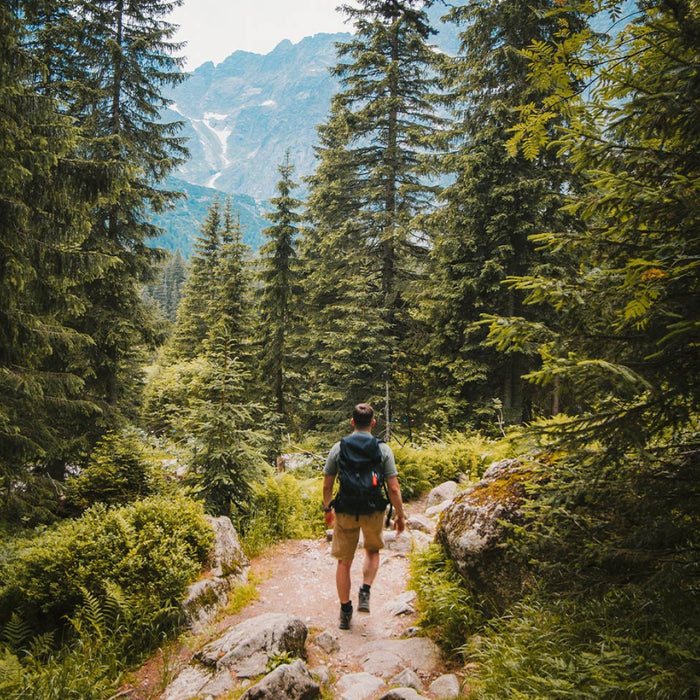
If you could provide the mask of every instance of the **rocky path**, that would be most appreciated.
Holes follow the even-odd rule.
[[[455,676],[446,679],[449,670],[431,641],[413,636],[416,617],[413,592],[407,590],[409,571],[408,554],[413,547],[425,545],[432,537],[414,529],[397,537],[393,532],[386,532],[387,547],[382,553],[380,567],[372,590],[370,614],[355,612],[350,631],[341,631],[337,626],[339,609],[335,586],[335,561],[330,554],[330,543],[325,539],[288,541],[275,546],[251,562],[249,578],[256,583],[258,597],[237,614],[220,616],[207,628],[206,633],[179,646],[169,659],[171,681],[166,684],[157,663],[144,667],[132,686],[131,698],[135,700],[186,700],[193,698],[220,700],[238,696],[235,689],[252,685],[256,679],[244,679],[240,670],[216,676],[216,682],[203,683],[203,671],[196,664],[196,656],[207,642],[221,639],[238,627],[253,626],[279,613],[301,620],[307,631],[304,647],[306,666],[316,681],[327,689],[325,697],[336,697],[345,700],[373,700],[377,698],[418,698],[457,697]],[[362,574],[362,551],[358,550],[352,570],[354,606]],[[407,506],[408,516],[422,514],[424,501]],[[279,697],[307,697],[286,694]],[[403,685],[403,691],[390,690]]]

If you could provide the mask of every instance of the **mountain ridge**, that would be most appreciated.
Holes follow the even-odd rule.
[[[244,209],[241,214],[245,240],[255,248],[263,241],[262,229],[269,225],[263,214],[269,209],[266,201],[275,196],[279,175],[278,168],[287,154],[295,168],[294,179],[299,185],[292,195],[303,199],[307,190],[303,179],[314,171],[316,161],[314,148],[317,143],[317,127],[326,121],[332,97],[340,86],[329,70],[337,63],[336,43],[348,41],[352,36],[350,32],[329,33],[319,32],[294,43],[284,38],[266,55],[238,49],[219,63],[207,61],[192,71],[187,79],[164,94],[172,103],[161,115],[164,122],[183,121],[182,135],[187,141],[191,156],[173,175],[172,182],[187,183],[181,190],[191,194],[196,187],[196,202],[178,201],[174,210],[154,217],[154,222],[166,230],[153,243],[173,251],[177,249],[187,258],[206,214],[207,207],[217,193],[222,200],[231,194],[235,208],[239,200]],[[433,6],[429,11],[431,22],[441,28],[434,41],[443,52],[457,53],[458,29],[453,25],[438,22],[447,8]]]

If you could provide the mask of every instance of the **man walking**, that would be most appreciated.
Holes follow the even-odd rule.
[[[351,596],[351,569],[361,530],[363,534],[365,554],[363,566],[363,584],[359,591],[358,612],[369,612],[370,590],[379,566],[379,551],[384,545],[382,535],[386,503],[381,486],[385,482],[388,497],[396,513],[394,527],[399,534],[405,530],[405,523],[402,499],[393,452],[387,444],[376,439],[371,433],[376,423],[372,407],[367,404],[358,404],[354,409],[351,422],[354,432],[331,447],[324,470],[323,497],[326,527],[334,527],[331,554],[337,559],[336,584],[340,605],[340,629],[349,630],[353,611]],[[337,495],[333,500],[333,487],[337,475],[341,486]]]

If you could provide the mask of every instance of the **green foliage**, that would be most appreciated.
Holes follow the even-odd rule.
[[[227,604],[225,610],[226,615],[234,615],[238,613],[250,603],[258,599],[258,591],[255,583],[250,581],[237,585],[229,595]]]
[[[465,649],[469,659],[478,663],[478,673],[470,681],[471,697],[480,699],[521,698],[529,697],[598,699],[617,698],[654,698],[660,700],[690,699],[697,697],[697,671],[700,655],[698,629],[687,622],[695,617],[692,595],[687,594],[676,600],[663,600],[652,597],[643,589],[613,589],[601,599],[579,600],[556,599],[540,596],[520,602],[505,616],[490,624],[482,635]]]
[[[110,504],[123,504],[138,497],[145,496],[153,492],[157,484],[156,474],[152,463],[148,460],[143,444],[135,430],[131,429],[117,433],[108,433],[97,443],[90,456],[86,468],[77,476],[69,480],[66,491],[66,498],[68,503],[83,510],[99,502]]]
[[[243,378],[239,363],[229,355],[228,338],[222,338],[219,354],[203,365],[201,395],[190,397],[190,409],[183,419],[182,431],[191,437],[194,453],[191,460],[190,480],[196,490],[205,500],[208,510],[215,515],[231,515],[233,509],[240,512],[246,509],[252,485],[266,472],[266,449],[274,439],[274,423],[263,426],[266,418],[261,406],[250,403],[243,398]]]
[[[266,667],[266,671],[269,673],[279,666],[289,664],[295,659],[291,652],[286,651],[284,652],[274,652],[269,658]]]
[[[299,481],[291,474],[286,472],[268,478],[253,486],[251,506],[248,514],[240,522],[243,545],[248,556],[255,556],[268,546],[286,539],[318,537],[323,533],[325,528],[320,507],[322,503],[322,481],[318,478]]]
[[[175,322],[177,310],[182,296],[187,274],[185,261],[179,249],[169,256],[159,265],[157,279],[144,287],[143,297],[156,306],[163,318],[170,322]]]
[[[422,415],[443,430],[462,429],[467,420],[480,430],[492,429],[499,411],[507,424],[523,422],[552,410],[552,398],[521,379],[523,374],[540,364],[535,348],[523,345],[495,350],[487,342],[487,331],[480,323],[483,314],[526,316],[533,324],[547,317],[547,310],[536,306],[524,307],[525,294],[502,284],[509,275],[524,274],[544,268],[568,278],[570,260],[539,248],[529,237],[545,229],[569,230],[571,219],[562,211],[566,192],[577,187],[572,165],[555,150],[545,152],[534,162],[521,155],[508,156],[505,145],[510,135],[509,128],[517,123],[520,103],[547,95],[547,86],[536,89],[528,82],[528,63],[521,53],[532,42],[541,43],[558,33],[561,23],[575,28],[581,21],[565,2],[554,19],[546,11],[551,1],[490,0],[454,5],[450,18],[462,26],[460,55],[450,62],[444,74],[452,117],[447,133],[449,145],[438,167],[451,181],[439,194],[442,203],[428,219],[434,242],[429,254],[428,279],[417,291],[420,319],[426,324],[424,341],[417,351],[424,357],[425,395],[418,398]],[[561,119],[548,127],[552,130],[563,124]]]
[[[116,692],[127,666],[138,661],[169,634],[180,620],[178,603],[207,558],[213,541],[213,532],[204,519],[201,505],[183,498],[147,499],[122,508],[93,507],[81,518],[5,545],[0,557],[0,689],[7,700],[42,700],[75,697],[87,700],[102,700]]]
[[[420,552],[413,554],[411,558],[410,581],[411,588],[416,591],[419,613],[418,624],[449,654],[455,655],[461,652],[469,636],[474,633],[482,622],[482,616],[476,603],[466,589],[462,579],[439,545],[434,544]]]
[[[278,168],[281,177],[277,187],[279,196],[270,201],[275,210],[266,217],[274,224],[263,231],[268,241],[260,248],[260,269],[258,275],[261,286],[257,308],[258,318],[257,336],[260,362],[260,383],[274,404],[274,408],[288,427],[299,422],[292,408],[292,400],[296,393],[293,388],[292,375],[299,373],[298,356],[290,344],[290,336],[294,331],[294,326],[302,320],[298,303],[300,290],[299,265],[297,258],[298,226],[302,216],[296,211],[301,205],[301,201],[292,197],[292,191],[299,186],[292,179],[294,169],[287,150],[284,162]]]
[[[138,609],[139,624],[167,626],[173,622],[169,607],[177,603],[187,586],[197,575],[208,555],[214,535],[204,519],[202,506],[184,498],[148,498],[122,508],[110,509],[98,504],[77,520],[62,523],[36,536],[14,551],[11,558],[1,560],[0,586],[0,623],[5,624],[14,611],[36,632],[57,628],[61,621],[74,616],[88,594],[103,606],[110,595],[114,597],[115,586],[122,590]]]
[[[394,448],[394,453],[400,478],[402,493],[405,499],[416,498],[431,488],[447,480],[459,481],[466,479],[472,481],[478,480],[490,463],[512,456],[517,453],[514,444],[511,440],[490,441],[479,434],[469,437],[458,434],[452,434],[439,441],[429,441],[417,447],[402,447]]]
[[[2,496],[0,503],[0,518],[8,523],[25,527],[31,527],[51,524],[60,517],[63,509],[60,500],[62,486],[48,475],[43,473],[39,473],[29,468],[25,468],[23,472],[18,469],[13,478],[9,478],[5,481],[6,487],[1,490]]]
[[[212,342],[207,353],[196,359],[158,368],[149,385],[144,413],[150,429],[159,434],[168,434],[186,447],[190,466],[189,480],[194,489],[203,496],[211,513],[230,515],[233,507],[237,510],[246,510],[250,485],[266,471],[266,455],[272,451],[278,433],[274,418],[265,413],[263,407],[248,400],[245,382],[247,375],[238,359],[231,354],[233,349],[230,337],[226,335]]]
[[[88,242],[90,214],[110,189],[113,173],[106,168],[97,173],[79,154],[82,140],[78,126],[60,109],[53,90],[39,83],[47,56],[27,50],[41,31],[41,21],[33,16],[40,11],[36,3],[19,2],[0,6],[0,133],[4,134],[0,146],[0,379],[0,493],[4,499],[18,496],[14,504],[4,504],[9,515],[16,506],[19,517],[38,523],[51,519],[46,512],[32,516],[32,501],[44,498],[29,491],[49,485],[31,477],[40,475],[44,468],[58,466],[51,475],[61,478],[63,458],[84,433],[84,423],[99,414],[95,399],[85,391],[86,376],[79,367],[91,344],[90,336],[76,331],[74,321],[88,302],[80,286],[104,273],[113,262]],[[54,8],[56,17],[66,21],[70,14]]]
[[[341,91],[333,98],[328,121],[319,128],[318,166],[310,181],[309,209],[311,226],[305,231],[302,246],[308,321],[303,347],[308,354],[307,383],[312,414],[308,425],[335,429],[356,403],[366,401],[389,412],[399,382],[405,395],[414,387],[406,367],[413,357],[405,351],[412,325],[405,293],[419,271],[425,252],[423,231],[413,231],[412,218],[427,208],[433,192],[428,178],[421,167],[438,120],[431,95],[437,90],[436,70],[441,56],[429,46],[431,32],[422,2],[379,3],[365,0],[354,5],[343,5],[342,10],[356,25],[356,35],[339,46],[338,62],[333,71],[340,79]],[[388,436],[392,425],[384,423],[380,412],[380,429]],[[396,400],[397,407],[412,403]]]
[[[61,646],[54,645],[51,633],[31,637],[30,633],[20,640],[15,636],[12,640],[7,632],[15,617],[6,626],[3,640],[7,646],[3,646],[4,659],[0,659],[0,686],[4,691],[3,698],[41,700],[56,698],[76,697],[98,700],[114,693],[119,685],[127,664],[136,660],[153,645],[162,639],[160,630],[141,619],[139,606],[114,584],[109,584],[103,604],[87,590],[82,589],[83,603],[69,620],[69,628],[63,633]]]

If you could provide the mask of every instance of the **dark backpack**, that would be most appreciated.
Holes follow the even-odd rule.
[[[382,464],[382,454],[379,440],[370,435],[370,440],[363,436],[360,438],[353,434],[341,440],[338,466],[339,490],[334,500],[334,508],[336,512],[349,513],[356,515],[384,511],[389,502],[387,496]]]

